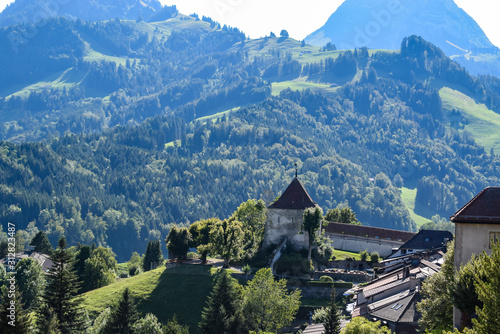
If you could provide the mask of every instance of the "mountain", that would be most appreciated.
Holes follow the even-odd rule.
[[[176,10],[175,7],[163,7],[158,0],[56,0],[52,1],[36,0],[18,0],[7,6],[0,14],[0,26],[5,26],[15,25],[23,23],[35,23],[40,20],[56,17],[64,17],[68,19],[80,19],[86,21],[98,21],[116,19],[114,18],[135,20],[141,18],[147,20],[151,18],[164,19],[170,18]]]
[[[453,0],[403,0],[397,1],[375,0],[347,0],[333,13],[324,26],[311,34],[306,39],[307,43],[318,46],[323,46],[329,42],[335,45],[339,49],[353,49],[365,46],[369,48],[380,49],[398,50],[402,39],[407,36],[418,35],[439,47],[449,56],[457,56],[457,61],[464,65],[469,66],[473,73],[490,74],[500,75],[499,49],[492,44],[480,27],[467,13],[456,5]],[[481,57],[484,53],[488,56]]]
[[[333,13],[324,26],[311,34],[306,38],[306,42],[318,46],[323,46],[329,41],[340,49],[352,49],[365,46],[369,48],[397,50],[403,37],[413,35],[418,35],[439,47],[448,55],[462,54],[466,50],[491,49],[495,48],[475,21],[464,11],[455,4],[453,0],[406,0],[396,1],[374,0],[347,0]]]
[[[500,80],[493,77],[474,77],[434,45],[415,35],[401,39],[399,51],[367,50],[325,51],[289,38],[266,37],[249,41],[239,29],[223,26],[207,17],[186,16],[179,13],[165,20],[155,21],[113,19],[99,22],[53,18],[38,23],[35,36],[29,34],[32,22],[0,28],[0,141],[0,220],[14,222],[27,241],[36,228],[46,231],[52,243],[65,234],[69,243],[110,245],[122,262],[134,251],[143,252],[148,240],[162,240],[173,224],[186,224],[209,217],[228,218],[242,202],[254,197],[269,202],[283,191],[294,171],[293,163],[299,163],[300,177],[312,198],[324,209],[350,206],[365,225],[412,230],[437,214],[445,218],[484,187],[498,184],[500,140]]]

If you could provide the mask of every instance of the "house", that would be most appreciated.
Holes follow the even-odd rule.
[[[423,259],[417,258],[404,266],[383,275],[356,291],[355,302],[352,313],[352,317],[361,316],[373,321],[380,321],[394,332],[399,333],[417,333],[418,327],[418,320],[420,316],[416,309],[416,304],[421,300],[420,293],[421,282],[426,278],[435,274],[441,269],[440,266]]]
[[[302,226],[304,210],[308,208],[312,208],[318,205],[313,201],[296,175],[290,184],[283,193],[279,199],[268,207],[268,217],[266,222],[263,246],[267,247],[274,244],[279,244],[285,238],[298,248],[308,248],[308,235],[302,231]]]
[[[453,215],[449,218],[455,225],[455,269],[459,269],[461,265],[466,263],[471,259],[473,255],[478,255],[484,252],[491,255],[491,247],[493,243],[500,241],[500,187],[490,187],[483,190]],[[460,327],[460,321],[461,315],[458,309],[454,309],[454,323],[455,327]]]
[[[416,233],[389,229],[357,225],[331,222],[323,228],[325,234],[331,241],[334,248],[358,253],[367,250],[370,252],[377,251],[382,257],[386,257],[392,254],[394,250],[400,247],[416,235]]]
[[[39,263],[42,268],[43,271],[46,272],[53,266],[53,263],[49,255],[31,251],[23,251],[25,252],[20,252],[15,254],[15,261],[16,265],[22,259],[27,258],[31,258],[35,260]],[[6,258],[2,259],[0,259],[0,264],[5,265],[6,263]],[[7,266],[5,270],[10,271]]]
[[[407,242],[400,246],[398,250],[389,256],[389,258],[394,258],[405,255],[428,250],[439,249],[444,249],[446,245],[449,241],[453,240],[453,235],[450,231],[432,230],[421,230],[409,240]]]

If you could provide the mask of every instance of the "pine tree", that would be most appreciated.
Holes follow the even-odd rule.
[[[328,312],[326,317],[325,328],[324,334],[339,334],[341,329],[341,327],[338,307],[337,306],[335,302],[335,289],[333,286],[332,288],[330,304],[328,308]]]
[[[175,313],[172,319],[173,320],[168,321],[164,328],[164,330],[165,334],[189,334],[189,328],[188,326],[179,324],[177,318],[176,314]]]
[[[481,255],[479,269],[476,273],[476,288],[479,299],[483,304],[482,308],[476,308],[478,318],[473,320],[474,326],[474,330],[480,333],[500,333],[500,316],[499,312],[500,304],[500,275],[498,270],[500,267],[500,244],[496,243],[492,250],[491,256],[488,256],[484,253]]]
[[[152,241],[149,241],[147,247],[143,263],[143,269],[144,271],[148,271],[154,269],[160,265],[163,261],[163,254],[162,256],[160,241],[156,240]]]
[[[222,270],[218,277],[213,290],[202,313],[202,319],[199,325],[201,333],[206,334],[232,333],[238,323],[236,314],[241,298],[241,291],[236,281],[230,277],[229,273],[225,270]]]
[[[133,326],[135,322],[139,319],[139,315],[137,311],[134,303],[130,295],[130,291],[127,287],[123,293],[121,299],[116,307],[112,313],[111,320],[106,328],[105,333],[114,334],[129,334],[133,333]]]
[[[45,232],[41,231],[35,235],[30,243],[30,245],[35,247],[34,251],[41,253],[49,255],[53,253],[53,248]]]
[[[43,304],[38,312],[37,327],[37,333],[42,334],[61,334],[61,331],[59,329],[59,321],[53,309],[49,307],[45,304]],[[40,314],[43,314],[44,316],[40,318]]]
[[[2,296],[2,302],[0,305],[0,332],[3,334],[18,334],[31,333],[30,329],[31,321],[28,314],[23,308],[24,306],[22,302],[20,293],[16,287],[15,291],[6,289],[5,290]],[[11,309],[15,310],[14,311],[15,318],[11,318]]]
[[[81,328],[78,314],[80,301],[76,298],[80,284],[77,280],[77,276],[73,270],[73,256],[67,248],[66,240],[63,236],[59,241],[59,246],[53,253],[51,257],[53,264],[46,277],[47,283],[43,296],[43,299],[47,307],[42,307],[39,311],[38,317],[40,325],[38,330],[42,331],[40,326],[45,326],[44,322],[49,321],[49,312],[51,308],[59,321],[58,328],[62,334],[73,333]]]

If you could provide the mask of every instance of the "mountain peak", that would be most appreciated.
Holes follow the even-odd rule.
[[[331,16],[325,25],[307,37],[305,41],[312,45],[323,46],[330,41],[340,49],[350,49],[364,47],[379,49],[399,49],[401,40],[406,36],[419,35],[441,48],[448,55],[463,54],[473,50],[496,49],[476,22],[463,10],[457,6],[453,0],[346,0]]]

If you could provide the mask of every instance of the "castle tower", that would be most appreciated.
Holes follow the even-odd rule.
[[[318,206],[311,198],[299,180],[296,176],[291,183],[283,193],[279,199],[268,207],[268,216],[266,224],[263,246],[266,247],[273,244],[278,244],[285,236],[297,248],[308,248],[308,237],[307,233],[301,233],[302,229],[303,215],[305,209]]]

